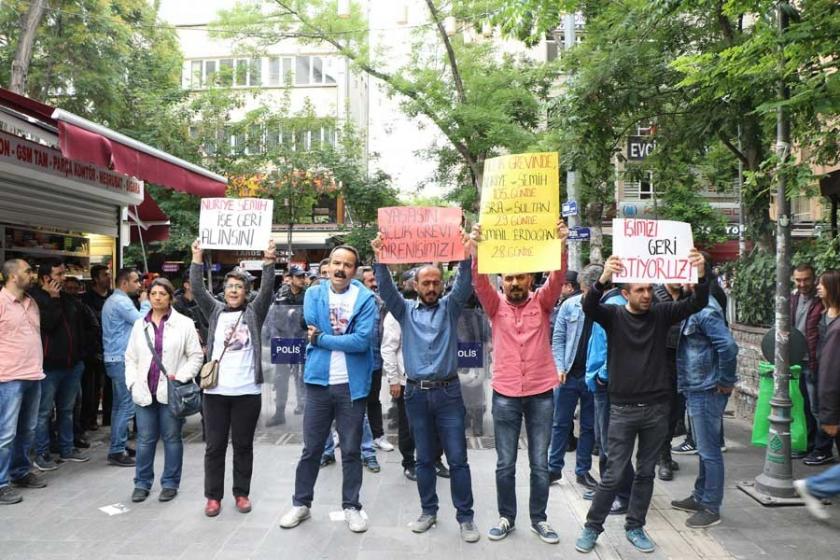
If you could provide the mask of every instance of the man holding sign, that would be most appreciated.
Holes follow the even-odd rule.
[[[497,454],[496,480],[497,498],[500,521],[489,532],[490,540],[501,540],[514,530],[516,513],[515,475],[518,443],[523,417],[526,427],[531,474],[530,513],[531,529],[544,543],[555,544],[559,542],[559,534],[547,523],[546,508],[549,492],[548,452],[554,408],[553,391],[560,379],[552,357],[549,341],[549,317],[561,293],[566,275],[566,252],[563,251],[562,268],[551,273],[543,287],[532,293],[533,275],[523,273],[502,274],[503,295],[492,286],[487,275],[478,273],[478,263],[473,261],[474,287],[479,300],[490,321],[493,338],[493,395],[492,412]],[[556,236],[563,245],[568,235],[568,227],[561,219],[556,225]],[[481,243],[481,225],[473,227],[472,240]]]
[[[668,428],[672,382],[667,372],[665,340],[670,327],[704,308],[708,303],[709,285],[705,278],[705,262],[703,256],[692,247],[687,256],[688,264],[700,279],[690,299],[652,305],[653,293],[651,283],[625,283],[621,294],[628,300],[625,306],[602,304],[601,299],[606,285],[616,277],[629,276],[624,259],[614,255],[608,259],[600,279],[591,287],[583,301],[584,313],[602,326],[606,333],[609,347],[608,362],[609,379],[608,390],[611,405],[608,441],[601,443],[607,447],[607,462],[606,471],[596,490],[583,532],[575,544],[579,552],[592,552],[615,498],[622,473],[630,460],[638,438],[637,466],[625,526],[627,539],[640,551],[653,552],[655,546],[643,529],[653,490],[655,464]]]

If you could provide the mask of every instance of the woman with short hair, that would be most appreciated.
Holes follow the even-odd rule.
[[[171,501],[177,494],[181,477],[183,457],[182,429],[185,419],[176,417],[169,408],[168,379],[188,383],[196,376],[203,362],[203,354],[192,319],[173,310],[174,288],[166,278],[156,278],[151,284],[149,295],[152,309],[133,325],[125,355],[125,374],[126,384],[135,405],[135,418],[137,429],[136,470],[132,502],[142,502],[148,497],[154,478],[154,464],[157,442],[162,438],[164,446],[164,467],[160,482],[162,489],[159,496],[161,502]]]

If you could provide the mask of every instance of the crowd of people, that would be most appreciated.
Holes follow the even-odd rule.
[[[107,267],[93,267],[91,284],[82,296],[79,281],[67,277],[63,263],[47,260],[35,270],[26,260],[12,259],[3,264],[4,287],[0,291],[0,505],[21,502],[21,489],[45,488],[47,480],[36,472],[54,471],[60,462],[89,462],[84,431],[98,428],[98,412],[110,430],[108,465],[135,468],[132,502],[145,502],[153,488],[156,447],[162,439],[164,456],[158,499],[165,503],[177,497],[182,473],[184,420],[169,406],[173,384],[202,381],[205,516],[216,517],[222,509],[228,441],[232,446],[232,494],[237,512],[249,513],[255,433],[263,405],[263,329],[272,303],[302,309],[293,319],[307,341],[302,365],[276,369],[273,406],[266,426],[285,425],[290,381],[297,387],[294,414],[302,414],[303,449],[296,468],[291,508],[280,518],[280,526],[291,530],[310,517],[319,470],[335,461],[334,429],[341,449],[341,500],[346,524],[352,532],[366,532],[370,520],[360,500],[364,469],[379,472],[375,450],[394,450],[385,433],[380,395],[383,380],[396,407],[398,442],[404,476],[417,484],[420,512],[410,531],[423,534],[438,522],[437,478],[447,478],[463,541],[479,541],[466,436],[468,417],[458,365],[458,324],[466,306],[479,305],[489,321],[493,355],[491,417],[497,457],[495,472],[498,520],[486,533],[493,542],[508,537],[517,525],[516,460],[524,421],[530,478],[529,527],[540,540],[553,545],[561,539],[546,517],[550,486],[563,478],[567,450],[576,449],[574,479],[591,505],[575,549],[592,552],[608,515],[625,515],[625,536],[639,551],[652,552],[656,546],[644,529],[656,477],[671,481],[680,467],[671,454],[697,453],[700,469],[691,495],[670,505],[691,514],[685,525],[699,529],[720,523],[724,490],[723,415],[735,384],[738,349],[727,323],[727,301],[704,255],[693,249],[689,255],[699,282],[685,285],[615,284],[612,279],[623,267],[619,256],[570,272],[566,260],[537,287],[534,273],[481,274],[477,260],[482,227],[463,233],[464,255],[449,286],[439,265],[421,265],[402,275],[399,288],[389,268],[379,261],[385,240],[379,234],[371,245],[377,260],[373,267],[362,266],[358,250],[346,244],[333,248],[314,279],[294,265],[277,294],[273,288],[276,256],[273,242],[265,249],[260,289],[252,289],[252,276],[238,269],[225,274],[220,295],[208,290],[203,277],[203,251],[197,240],[192,247],[192,265],[179,290],[166,278],[154,278],[145,289],[136,270],[121,269],[112,277]],[[810,426],[806,465],[833,463],[840,415],[840,322],[840,271],[826,271],[817,279],[812,267],[803,264],[794,271],[796,290],[791,302],[792,325],[806,335],[809,350],[801,378]],[[814,515],[825,518],[821,500],[840,493],[840,465],[794,485]],[[569,232],[561,219],[556,235],[564,245]],[[136,449],[127,445],[132,419],[136,430]],[[672,450],[671,439],[684,431],[687,440]],[[593,456],[598,456],[597,477],[593,476]]]

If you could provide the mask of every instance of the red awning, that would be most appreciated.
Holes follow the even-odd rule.
[[[129,213],[130,235],[132,243],[139,243],[142,235],[143,244],[152,241],[163,241],[169,239],[169,219],[150,195],[146,189],[143,202],[138,206],[129,208]]]

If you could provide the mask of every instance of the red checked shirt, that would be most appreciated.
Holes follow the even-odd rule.
[[[566,255],[564,252],[561,270],[552,272],[543,287],[530,294],[524,303],[517,305],[509,303],[504,295],[493,287],[487,276],[477,272],[477,258],[473,258],[473,281],[476,294],[491,323],[493,348],[492,386],[495,391],[507,397],[524,397],[540,394],[552,389],[558,384],[558,376],[550,346],[550,315],[561,294],[566,272]]]

